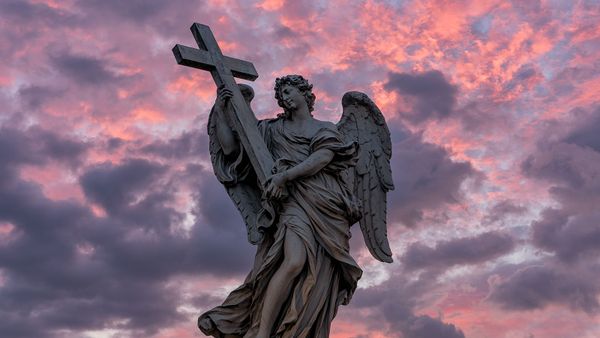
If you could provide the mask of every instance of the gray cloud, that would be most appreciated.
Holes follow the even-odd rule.
[[[506,281],[495,287],[490,296],[491,300],[498,303],[507,309],[518,310],[530,310],[542,308],[550,304],[562,304],[576,310],[582,310],[590,313],[597,312],[600,306],[596,297],[600,291],[600,287],[597,282],[599,276],[597,267],[593,270],[572,268],[566,270],[564,267],[547,264],[542,266],[532,266],[518,271]]]
[[[424,210],[437,208],[447,204],[457,203],[460,199],[459,189],[461,184],[466,178],[478,176],[476,172],[468,162],[455,162],[451,160],[447,151],[438,146],[423,142],[420,134],[414,134],[399,142],[394,144],[392,164],[395,185],[396,189],[389,194],[389,209],[392,216],[409,226],[414,226],[422,219]]]
[[[445,118],[451,115],[456,104],[457,87],[449,83],[440,71],[435,70],[417,74],[397,73],[390,73],[387,82],[384,87],[387,91],[395,91],[400,95],[414,99],[414,105],[412,111],[401,113],[409,120],[414,123],[419,123],[429,119],[438,119]]]
[[[595,150],[595,151],[600,152],[600,108],[598,108],[592,115],[589,119],[585,119],[579,127],[575,129],[566,137],[565,142],[574,144],[578,145],[582,147],[588,147]]]
[[[438,319],[425,315],[419,316],[412,316],[407,322],[400,325],[400,330],[403,334],[405,338],[430,338],[434,337],[455,338],[464,338],[465,336],[463,332],[454,325],[445,323]]]
[[[507,216],[512,215],[519,215],[525,213],[527,210],[525,206],[519,205],[514,201],[508,200],[504,200],[495,204],[490,210],[488,215],[484,218],[485,222],[493,223],[502,219]]]
[[[100,59],[83,55],[68,53],[70,52],[64,52],[51,56],[51,60],[54,66],[63,74],[78,84],[83,85],[99,85],[108,83],[112,83],[120,79],[120,77],[109,69],[104,61]]]
[[[520,310],[529,310],[543,308],[550,304],[558,304],[590,313],[596,313],[600,308],[597,298],[600,288],[597,281],[600,277],[600,270],[595,259],[600,251],[600,214],[596,211],[600,201],[600,177],[597,173],[600,166],[600,153],[594,149],[595,139],[588,127],[595,125],[597,118],[597,109],[593,114],[580,116],[576,126],[561,140],[542,140],[535,151],[521,164],[521,170],[527,177],[549,183],[549,190],[559,203],[557,209],[547,209],[542,212],[540,218],[532,223],[532,244],[555,255],[540,260],[539,265],[524,268],[494,287],[490,299],[498,303],[507,309]]]
[[[166,169],[163,165],[142,159],[128,159],[123,163],[116,166],[110,163],[99,164],[87,170],[80,180],[84,192],[89,199],[100,204],[109,212],[116,212],[123,208],[127,207],[135,198],[135,194],[153,184]]]
[[[141,152],[162,157],[168,159],[175,159],[198,158],[208,156],[208,138],[206,130],[194,129],[182,133],[182,134],[174,138],[163,141],[159,140],[145,145],[140,148]]]
[[[52,161],[62,162],[66,164],[73,165],[77,165],[89,147],[89,145],[76,139],[54,133],[36,126],[30,128],[25,131],[18,129],[5,126],[0,128],[0,157],[5,169],[24,164],[35,164],[40,165]]]
[[[555,198],[560,202],[560,207],[556,209],[548,209],[543,212],[540,219],[532,224],[533,234],[533,243],[540,248],[553,252],[562,260],[571,261],[597,254],[600,246],[600,216],[597,211],[597,207],[600,203],[600,176],[597,171],[600,166],[600,152],[595,150],[594,146],[595,138],[589,127],[596,125],[599,120],[597,110],[590,115],[582,117],[575,128],[563,139],[559,141],[541,143],[537,152],[533,153],[523,162],[521,167],[524,174],[532,178],[543,180],[551,184],[550,191]]]
[[[247,242],[240,217],[222,218],[218,225],[208,224],[202,214],[187,234],[171,230],[182,221],[182,214],[172,208],[174,185],[188,181],[202,194],[209,194],[220,205],[231,204],[224,190],[219,191],[212,187],[207,188],[201,180],[191,180],[192,174],[207,176],[207,172],[178,172],[165,165],[143,159],[131,159],[115,164],[108,163],[84,168],[80,181],[86,197],[107,209],[107,216],[98,217],[85,205],[74,200],[56,201],[47,198],[38,184],[23,181],[18,175],[18,168],[23,165],[43,165],[49,161],[69,162],[84,155],[86,145],[37,128],[31,128],[25,131],[3,128],[0,133],[0,162],[5,163],[0,178],[0,221],[10,223],[15,229],[0,237],[0,268],[3,272],[3,284],[0,290],[0,331],[4,337],[61,337],[65,331],[78,336],[79,330],[102,329],[121,320],[119,327],[133,336],[149,336],[184,319],[177,309],[182,302],[178,291],[168,286],[169,278],[181,275],[209,274],[221,277],[242,276],[251,266],[253,249]]]
[[[542,218],[532,224],[533,234],[533,242],[536,246],[555,253],[562,260],[570,262],[583,258],[588,257],[592,259],[600,253],[600,212],[583,213],[579,214],[571,215],[566,214],[564,210],[547,209],[542,214]]]
[[[89,1],[79,1],[78,6],[84,8],[88,11],[93,11],[98,16],[108,18],[113,18],[117,17],[138,22],[143,22],[156,16],[163,12],[169,5],[168,3],[158,0],[153,0],[149,1],[145,0],[117,1],[110,1],[93,0]]]
[[[374,313],[373,318],[383,318],[389,326],[389,336],[394,337],[426,338],[433,337],[464,338],[463,332],[452,324],[445,323],[440,319],[424,315],[415,315],[413,311],[421,297],[429,292],[431,288],[435,286],[435,273],[428,272],[419,274],[417,279],[408,280],[405,274],[396,273],[387,281],[375,288],[362,289],[354,297],[352,307],[371,309]],[[375,327],[379,330],[384,329],[378,322]]]
[[[2,2],[0,5],[0,11],[5,19],[14,20],[13,22],[37,22],[41,21],[45,24],[49,24],[63,26],[72,26],[81,23],[74,14],[68,12],[58,8],[54,8],[42,3],[34,3],[23,1],[8,0]]]
[[[37,109],[44,105],[46,102],[63,94],[64,90],[57,89],[49,86],[35,85],[30,85],[19,88],[18,93],[20,97],[26,108],[31,109]]]
[[[402,262],[407,269],[418,269],[422,268],[443,269],[462,264],[475,264],[487,261],[508,253],[516,246],[512,237],[506,234],[495,232],[487,232],[473,237],[464,237],[436,243],[435,247],[429,247],[419,243],[411,244],[401,259]]]

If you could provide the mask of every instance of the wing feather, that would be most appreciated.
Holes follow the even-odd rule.
[[[227,162],[216,136],[216,120],[211,109],[207,126],[209,138],[209,150],[214,172],[218,179],[224,186],[228,194],[240,213],[246,226],[248,242],[255,245],[261,241],[262,235],[258,229],[257,216],[261,210],[261,192],[256,182],[255,176],[248,166],[241,162],[248,162],[244,158],[243,149],[234,163]]]
[[[392,152],[390,135],[383,114],[366,94],[358,92],[348,92],[342,97],[343,112],[342,117],[338,125],[338,129],[344,136],[347,141],[356,141],[359,145],[359,159],[354,169],[354,191],[356,196],[362,204],[362,217],[359,223],[367,246],[372,255],[377,259],[384,262],[392,262],[392,254],[387,236],[387,227],[386,216],[387,212],[386,197],[387,191],[394,189],[391,171],[390,160]]]

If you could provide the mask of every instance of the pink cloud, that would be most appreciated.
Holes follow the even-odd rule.
[[[410,309],[401,326],[375,314],[385,302],[367,309],[359,294],[384,294],[397,303],[406,300],[385,285],[404,287],[418,274],[402,276],[402,263],[376,268],[358,237],[352,250],[360,263],[390,278],[381,284],[357,291],[358,300],[341,309],[332,329],[332,337],[399,337],[407,323],[426,328],[451,330],[450,323],[469,337],[549,336],[593,337],[597,315],[583,314],[556,300],[528,313],[500,307],[485,297],[497,284],[481,283],[494,273],[498,283],[508,281],[515,271],[540,262],[519,250],[545,250],[546,255],[563,257],[567,249],[598,256],[591,246],[572,247],[567,239],[578,238],[574,223],[595,234],[589,207],[597,200],[595,175],[598,150],[584,125],[593,125],[600,87],[598,5],[589,2],[417,1],[335,1],[328,3],[270,0],[247,2],[212,0],[200,6],[180,1],[85,1],[4,1],[0,6],[0,58],[0,102],[4,108],[0,117],[0,239],[9,236],[11,241],[0,242],[0,291],[8,297],[29,296],[33,303],[12,303],[0,309],[6,319],[0,326],[0,336],[41,336],[53,329],[89,330],[109,328],[119,321],[130,323],[124,329],[124,336],[198,337],[189,313],[179,313],[188,298],[164,286],[179,278],[192,281],[198,295],[209,295],[196,303],[212,307],[222,296],[217,289],[241,279],[253,249],[246,245],[241,221],[209,169],[204,126],[216,91],[209,73],[176,65],[170,50],[175,43],[197,46],[188,28],[194,20],[210,25],[225,54],[252,61],[259,71],[253,108],[263,119],[279,112],[272,94],[274,77],[299,72],[315,83],[317,117],[337,121],[341,112],[340,99],[346,90],[360,90],[369,94],[384,113],[393,133],[396,189],[390,197],[390,237],[395,255],[401,257],[414,242],[426,245],[498,230],[508,231],[520,244],[507,258],[488,260],[479,265],[460,265],[448,275],[435,275],[419,292],[418,306],[394,307],[397,311]],[[42,308],[52,308],[54,313],[82,314],[81,322],[53,317],[44,312],[40,327],[27,325]],[[92,310],[84,305],[98,299],[76,291],[95,287],[109,278],[114,282],[95,289],[114,304],[102,303]],[[555,230],[543,221],[549,207],[561,211],[569,220]],[[534,240],[534,228],[541,234],[564,234],[562,242]],[[162,328],[140,333],[149,317]],[[210,265],[209,259],[217,251],[224,257],[223,264]],[[422,82],[424,89],[414,88],[431,73],[439,82]],[[26,312],[25,320],[7,315],[16,309]],[[544,267],[557,271],[565,267],[543,260]],[[395,75],[408,81],[391,87]],[[154,268],[145,265],[149,256],[158,262]],[[587,183],[582,186],[572,185],[577,176]],[[57,288],[39,288],[35,281]],[[110,204],[121,197],[123,205]],[[148,291],[137,282],[143,279]],[[35,298],[41,291],[47,298]]]

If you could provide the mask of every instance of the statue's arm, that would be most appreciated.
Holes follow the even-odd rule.
[[[326,166],[330,163],[334,156],[334,152],[328,149],[321,149],[314,152],[307,158],[302,162],[295,166],[287,170],[282,173],[284,178],[286,182],[292,181],[297,179],[313,175],[317,173]]]
[[[321,149],[314,152],[302,162],[295,166],[280,173],[278,173],[270,177],[267,181],[267,185],[265,191],[267,198],[271,198],[280,199],[284,193],[286,183],[294,180],[316,174],[330,163],[334,156],[334,152],[328,149]]]
[[[232,96],[231,90],[224,89],[219,89],[213,110],[216,118],[216,135],[224,154],[227,156],[238,153],[240,149],[240,144],[233,130],[229,125],[225,117],[225,109],[228,109],[226,105],[227,102]]]

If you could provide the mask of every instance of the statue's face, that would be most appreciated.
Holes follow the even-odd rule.
[[[284,85],[281,89],[281,96],[284,106],[283,108],[290,111],[294,111],[298,109],[303,105],[307,105],[305,98],[303,94],[297,87],[290,85]]]

